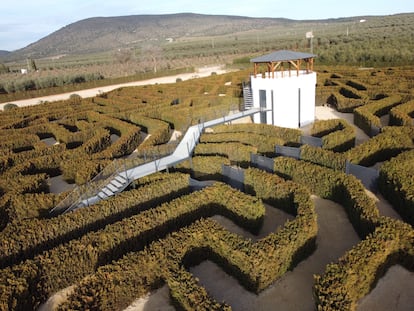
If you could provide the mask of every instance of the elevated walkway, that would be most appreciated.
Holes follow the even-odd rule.
[[[91,181],[85,185],[76,187],[65,199],[52,209],[50,213],[54,215],[62,214],[83,207],[89,206],[96,203],[101,200],[106,199],[123,191],[132,181],[169,168],[191,157],[194,150],[204,129],[229,122],[265,111],[259,108],[252,108],[244,111],[231,114],[209,121],[205,122],[189,127],[183,138],[172,153],[146,162],[147,163],[138,162],[133,159],[129,160],[115,160]]]

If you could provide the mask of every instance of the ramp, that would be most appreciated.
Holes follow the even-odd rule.
[[[213,126],[226,123],[262,112],[267,111],[259,108],[252,108],[247,110],[227,115],[210,121],[205,122],[189,127],[183,138],[177,146],[172,154],[144,163],[134,165],[133,161],[128,162],[128,160],[121,161],[115,160],[112,164],[86,185],[76,187],[68,196],[50,211],[51,214],[56,215],[62,214],[83,207],[89,206],[122,192],[132,181],[166,169],[190,158],[195,148],[204,129]]]

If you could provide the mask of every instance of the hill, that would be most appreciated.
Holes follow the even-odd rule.
[[[64,27],[32,44],[11,54],[14,59],[22,59],[28,57],[38,58],[66,54],[79,54],[95,52],[101,52],[126,47],[136,47],[145,42],[151,41],[152,43],[163,42],[168,39],[178,40],[182,38],[217,36],[239,33],[279,26],[283,27],[304,22],[280,18],[255,18],[235,16],[209,15],[186,13],[179,14],[159,15],[142,15],[111,17],[97,17],[81,20]]]
[[[10,54],[11,52],[3,50],[0,50],[0,57],[6,56]]]

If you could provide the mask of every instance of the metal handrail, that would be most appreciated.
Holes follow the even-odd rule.
[[[168,144],[172,147],[167,149],[163,152],[159,151],[156,155],[152,149],[152,156],[147,157],[146,153],[139,155],[129,159],[116,159],[108,165],[90,181],[84,185],[75,187],[69,195],[56,205],[50,212],[52,214],[59,213],[63,208],[65,212],[71,210],[77,206],[80,202],[85,201],[89,206],[88,199],[98,195],[105,185],[107,185],[119,175],[124,174],[127,179],[128,185],[131,181],[128,177],[128,170],[132,169],[150,162],[154,162],[172,154],[177,151],[177,147],[182,142],[174,144]],[[198,132],[198,136],[200,136],[207,123],[213,121],[224,122],[228,122],[231,118],[230,112],[238,111],[238,104],[236,110],[233,105],[225,113],[222,109],[219,113],[220,117],[217,119],[217,112],[215,109],[213,119],[206,117],[212,121],[205,121],[204,117],[199,122],[197,128]],[[196,137],[192,137],[190,146],[187,141],[188,157],[196,145],[198,140]],[[246,114],[243,112],[242,117]],[[126,184],[125,186],[121,191],[127,186]],[[181,137],[184,138],[185,134]]]

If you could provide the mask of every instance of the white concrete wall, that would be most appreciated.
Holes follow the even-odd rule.
[[[315,100],[316,72],[306,74],[303,70],[298,77],[295,70],[291,72],[291,77],[289,77],[289,72],[285,71],[283,79],[280,72],[275,74],[275,78],[268,77],[264,78],[261,75],[251,76],[251,82],[254,107],[260,107],[260,99],[259,95],[260,90],[266,90],[266,104],[268,109],[272,109],[272,99],[274,108],[272,119],[272,112],[267,112],[267,123],[271,125],[274,120],[274,125],[284,127],[293,128],[297,128],[313,122],[315,117]],[[255,114],[254,119],[254,123],[260,123],[260,114]],[[300,126],[299,123],[299,101],[300,103]]]

